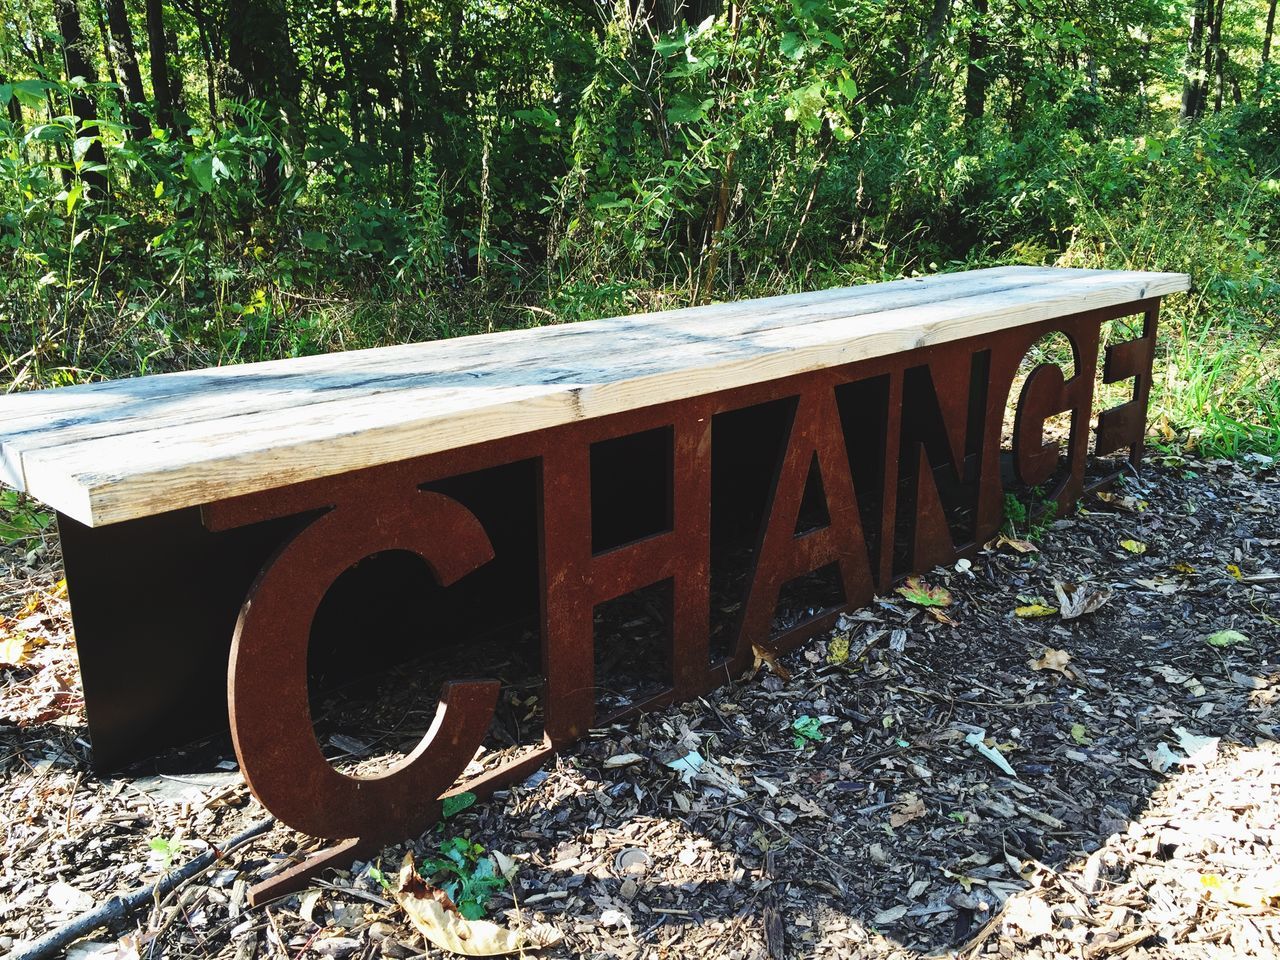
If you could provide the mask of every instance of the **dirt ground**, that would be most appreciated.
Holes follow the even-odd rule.
[[[1261,458],[1239,464],[1158,458],[1142,475],[1044,532],[1026,553],[1021,543],[994,545],[965,567],[930,572],[923,581],[948,593],[949,606],[925,607],[898,593],[881,599],[783,661],[786,678],[768,668],[690,704],[602,730],[516,787],[459,813],[412,845],[421,855],[462,834],[515,862],[517,878],[490,903],[490,917],[545,920],[564,935],[546,957],[909,957],[1280,957],[1280,643],[1280,471]],[[0,599],[9,667],[0,666],[0,954],[15,949],[113,894],[150,882],[264,817],[227,756],[190,773],[99,778],[92,771],[55,542],[24,555],[9,554]],[[148,907],[72,946],[73,957],[434,957],[366,866],[325,876],[310,892],[254,909],[245,905],[246,886],[291,864],[313,842],[278,825]],[[404,848],[388,848],[377,861],[392,874]],[[667,765],[696,751],[697,773]],[[357,756],[363,744],[329,740]]]

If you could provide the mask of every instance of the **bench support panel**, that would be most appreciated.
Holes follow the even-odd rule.
[[[463,788],[484,794],[523,775],[598,724],[707,692],[749,670],[756,646],[784,653],[907,575],[974,553],[1000,529],[1007,484],[1020,482],[1065,511],[1091,486],[1113,480],[1121,467],[1086,475],[1091,433],[1096,453],[1140,457],[1154,346],[1158,301],[1144,301],[564,426],[94,530],[64,519],[62,529],[96,763],[104,768],[226,723],[225,693],[229,676],[230,729],[243,772],[258,798],[286,824],[345,844],[258,887],[257,900],[295,888],[336,856],[352,856],[420,832],[439,815],[441,797]],[[380,777],[360,781],[335,772],[317,745],[307,699],[321,609],[343,572],[390,550],[415,555],[429,567],[439,605],[410,613],[403,646],[355,658],[364,668],[434,651],[420,640],[429,620],[463,644],[498,624],[524,620],[541,636],[542,746],[465,783],[458,780],[488,731],[500,685],[480,674],[443,687],[436,721],[415,751]],[[640,643],[601,612],[620,598],[641,596],[666,639],[642,650],[655,682],[621,699],[602,699],[612,661]],[[1000,448],[1011,390],[1031,346],[1050,333],[1066,336],[1073,357],[1069,374],[1050,361],[1035,366],[1019,387],[1009,453]],[[1133,379],[1132,398],[1091,421],[1099,359],[1104,383]],[[1104,322],[1141,314],[1141,336],[1102,347]],[[1045,436],[1045,422],[1063,414],[1070,424],[1065,443]]]

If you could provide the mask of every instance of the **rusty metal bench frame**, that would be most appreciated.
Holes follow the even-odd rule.
[[[700,695],[744,673],[756,644],[784,653],[907,575],[971,554],[1000,529],[1007,468],[1024,486],[1053,485],[1046,495],[1065,511],[1087,490],[1112,480],[1120,468],[1086,482],[1086,459],[1125,452],[1133,465],[1140,460],[1155,349],[1159,297],[1026,324],[984,335],[571,423],[100,527],[59,518],[96,763],[109,767],[217,724],[220,667],[229,659],[227,708],[237,757],[254,795],[285,824],[341,843],[254,888],[255,901],[295,889],[326,865],[370,854],[385,844],[417,834],[439,818],[443,796],[465,790],[482,795],[519,780],[596,724]],[[487,732],[500,689],[496,679],[446,683],[434,723],[416,750],[381,776],[356,780],[334,771],[317,744],[308,703],[307,652],[313,616],[333,582],[357,561],[388,550],[421,556],[440,585],[454,584],[495,558],[491,532],[460,500],[430,488],[439,481],[527,460],[535,465],[544,723],[543,745],[470,781],[458,781]],[[729,654],[713,659],[709,648],[713,430],[718,416],[781,400],[791,409]],[[662,581],[671,583],[666,689],[611,716],[599,717],[595,698],[593,613],[599,604]],[[592,545],[592,445],[657,430],[667,432],[666,529],[602,551]],[[780,591],[789,581],[834,564],[844,600],[780,632],[772,628]],[[1072,377],[1050,362],[1031,369],[1017,396],[1011,453],[1000,451],[1007,401],[1029,349],[1050,333],[1066,336],[1074,356]],[[796,533],[801,501],[814,471],[819,475],[827,525]],[[867,526],[851,463],[875,463],[878,522]],[[1102,383],[1134,382],[1130,399],[1090,420],[1099,363]],[[957,542],[937,477],[954,475],[971,533]],[[842,422],[836,392],[854,385],[876,400],[863,423]],[[121,594],[130,570],[158,568],[161,581],[142,601]],[[1140,316],[1141,335],[1100,348],[1102,328],[1113,319]],[[1043,440],[1044,423],[1056,414],[1070,414],[1071,434],[1065,446]],[[174,683],[157,685],[156,671],[136,668],[158,658],[176,672]]]

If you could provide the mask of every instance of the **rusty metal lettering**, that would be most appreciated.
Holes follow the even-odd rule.
[[[874,583],[834,391],[820,387],[799,396],[759,540],[755,566],[738,631],[737,656],[741,665],[749,661],[752,643],[767,643],[772,633],[771,625],[782,587],[791,580],[833,564],[838,568],[846,605],[855,606],[867,602],[873,593]],[[828,524],[811,530],[796,532],[802,500],[811,477],[821,483]]]
[[[1141,457],[1147,406],[1151,385],[1158,317],[1158,309],[1154,305],[1143,312],[1143,335],[1132,340],[1110,345],[1106,351],[1103,372],[1103,383],[1110,384],[1133,378],[1135,383],[1131,400],[1117,407],[1102,411],[1099,418],[1095,454],[1101,456],[1113,453],[1127,446],[1131,448],[1131,461],[1136,464]]]
[[[589,442],[558,445],[543,457],[542,537],[544,669],[546,678],[545,727],[549,742],[559,747],[582,736],[596,721],[593,613],[598,604],[663,580],[675,581],[669,654],[670,689],[660,700],[685,699],[708,688],[710,418],[685,417],[674,424],[670,489],[672,529],[593,554],[591,508]],[[637,711],[657,704],[641,704]]]
[[[462,788],[484,794],[519,778],[604,720],[597,696],[595,617],[599,606],[654,585],[670,585],[661,690],[624,709],[627,714],[706,693],[748,667],[753,644],[786,651],[904,576],[973,552],[1000,528],[1006,477],[1055,500],[1060,510],[1125,467],[1112,459],[1086,474],[1091,435],[1095,454],[1140,457],[1156,335],[1158,300],[1143,301],[1020,326],[990,335],[702,395],[250,495],[99,530],[61,519],[94,750],[117,764],[128,757],[139,731],[215,729],[226,719],[208,706],[217,690],[209,664],[229,663],[228,707],[236,752],[253,793],[282,821],[304,832],[344,842],[254,889],[255,901],[295,889],[324,865],[418,833],[439,816],[442,796]],[[463,784],[458,780],[486,736],[499,692],[497,680],[446,684],[433,727],[414,751],[380,776],[351,778],[330,767],[317,742],[308,705],[307,658],[313,620],[332,583],[355,563],[385,551],[405,551],[423,559],[442,586],[483,568],[497,590],[527,599],[529,625],[541,632],[543,743]],[[752,518],[760,527],[724,549],[741,598],[712,597],[713,421],[733,417],[732,442],[746,445]],[[786,586],[832,566],[839,573],[841,600],[774,632],[780,597]],[[1089,423],[1102,324],[1135,314],[1144,317],[1141,337],[1107,346],[1101,376],[1105,383],[1134,382],[1132,397]],[[142,620],[127,578],[166,556],[169,596],[159,614]],[[488,513],[489,531],[468,507],[432,487],[443,485],[474,505],[504,495],[492,472],[521,464],[529,495]],[[1040,364],[1014,389],[1036,340],[1057,332],[1070,340],[1074,371],[1069,378],[1055,364]],[[711,609],[742,603],[718,660],[710,656]],[[633,472],[604,455],[630,439],[661,465]],[[775,454],[752,449],[757,414],[773,438],[786,404],[793,410]],[[164,688],[169,675],[183,676],[186,703],[110,692]],[[798,530],[809,487],[820,492],[826,522]],[[1066,443],[1045,437],[1045,421],[1070,411]],[[184,610],[200,611],[185,645],[171,642]],[[1015,399],[1012,452],[1006,457],[1000,443],[1010,396]],[[593,449],[600,471],[621,487],[593,497]],[[461,644],[484,623],[455,617]],[[495,565],[493,542],[511,545]],[[475,490],[463,481],[483,475],[491,478]],[[357,656],[378,657],[367,642]]]
[[[904,373],[901,438],[899,461],[902,467],[900,501],[907,505],[909,551],[904,556],[900,572],[926,569],[954,558],[957,550],[975,542],[983,453],[990,361],[988,350],[965,355],[956,351],[932,363],[908,368]]]
[[[447,684],[431,728],[411,754],[378,776],[357,778],[341,774],[330,765],[317,744],[308,700],[307,653],[313,617],[331,583],[354,563],[382,551],[401,550],[421,556],[441,585],[451,584],[493,558],[489,539],[473,514],[447,497],[410,488],[394,500],[382,501],[372,519],[361,504],[342,503],[305,526],[270,559],[245,600],[232,642],[228,690],[233,741],[242,772],[255,795],[279,820],[300,831],[324,838],[353,838],[342,850],[347,856],[422,831],[440,815],[441,799],[472,759],[488,728],[500,689],[496,681]]]

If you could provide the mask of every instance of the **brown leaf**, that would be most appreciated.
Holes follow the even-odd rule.
[[[1029,541],[1011,538],[1002,533],[998,537],[996,541],[997,547],[1002,546],[1007,546],[1012,550],[1019,553],[1024,553],[1038,552],[1038,547]]]
[[[791,675],[789,671],[779,663],[773,652],[757,644],[752,644],[752,650],[754,659],[751,674],[756,676],[762,665],[768,666],[770,670],[784,682],[790,681]]]
[[[1055,581],[1053,587],[1060,603],[1059,613],[1064,620],[1074,619],[1086,614],[1093,613],[1105,604],[1111,597],[1110,591],[1103,589],[1094,590],[1083,584],[1062,583]]]
[[[917,793],[907,793],[902,796],[901,800],[890,815],[890,825],[894,828],[900,827],[925,815],[927,811],[925,805]]]
[[[1028,661],[1028,665],[1035,671],[1050,670],[1059,672],[1071,678],[1072,674],[1068,668],[1070,661],[1070,655],[1065,651],[1049,647],[1046,647],[1042,655],[1039,659]]]
[[[27,660],[34,649],[44,643],[43,638],[34,637],[22,632],[13,632],[0,641],[0,666],[7,666],[16,667],[20,666]]]
[[[927,614],[939,623],[951,626],[957,626],[957,623],[942,610],[935,607],[931,607],[926,610]]]
[[[559,941],[562,935],[557,929],[547,924],[537,923],[514,930],[485,920],[468,920],[461,915],[449,897],[442,891],[428,884],[416,872],[412,854],[406,854],[399,874],[395,897],[417,930],[436,947],[456,954],[470,956],[498,956],[549,946]]]

